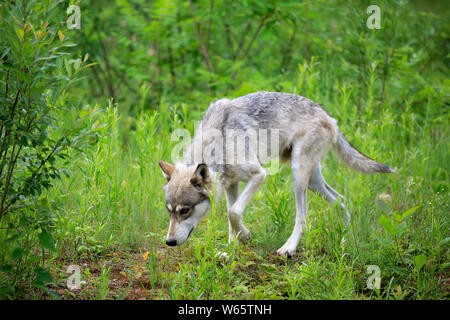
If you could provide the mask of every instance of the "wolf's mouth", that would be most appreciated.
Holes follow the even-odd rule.
[[[187,238],[185,239],[188,239],[189,238],[191,234],[194,229],[194,227],[192,227],[188,234]]]

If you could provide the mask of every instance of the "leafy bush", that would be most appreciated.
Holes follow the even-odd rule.
[[[70,47],[74,46],[59,28],[63,17],[57,1],[6,1],[0,7],[1,24],[0,29],[0,106],[0,224],[6,228],[6,242],[12,250],[9,256],[9,263],[6,247],[1,256],[2,271],[11,274],[5,293],[10,293],[21,281],[23,276],[33,270],[35,277],[33,285],[45,289],[45,283],[51,281],[51,276],[43,267],[46,258],[45,251],[55,251],[55,243],[51,235],[55,208],[49,200],[40,197],[43,191],[51,188],[53,179],[70,174],[63,166],[71,161],[66,152],[71,148],[81,150],[96,131],[86,126],[90,115],[80,113],[77,119],[69,124],[57,120],[56,116],[64,109],[68,110],[69,98],[66,93],[69,86],[80,79],[79,74],[86,66],[87,55],[83,58],[71,59]]]

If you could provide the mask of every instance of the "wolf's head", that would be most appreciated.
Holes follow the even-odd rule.
[[[170,216],[170,221],[169,228],[166,240],[166,244],[170,246],[182,245],[188,238],[198,223],[208,212],[211,208],[211,202],[209,196],[209,191],[212,185],[208,168],[206,164],[192,165],[173,165],[163,161],[158,161],[161,169],[168,183],[162,187],[165,192],[166,208]]]

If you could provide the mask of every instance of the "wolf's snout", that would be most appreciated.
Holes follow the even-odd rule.
[[[170,246],[176,246],[177,242],[177,240],[175,239],[167,239],[166,242],[167,245]]]

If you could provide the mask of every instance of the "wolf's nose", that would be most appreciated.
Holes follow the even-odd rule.
[[[176,246],[177,242],[177,240],[175,239],[168,239],[167,241],[166,239],[166,244],[169,246]]]

